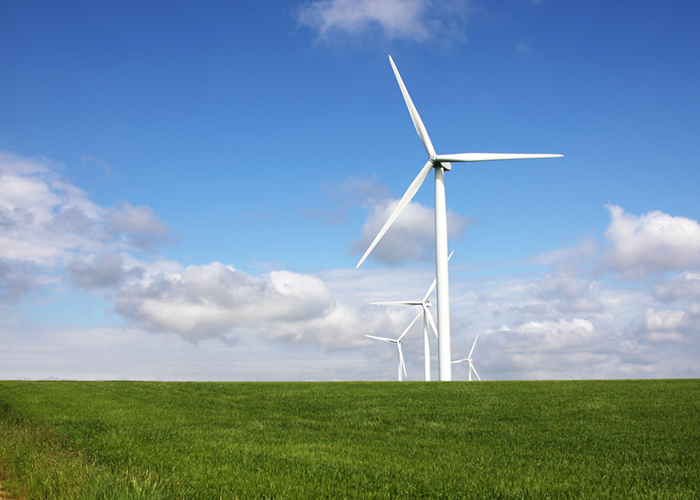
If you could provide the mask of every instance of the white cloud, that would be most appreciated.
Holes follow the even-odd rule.
[[[378,33],[389,39],[409,39],[418,42],[424,42],[433,38],[433,33],[440,33],[440,38],[463,38],[464,27],[473,10],[471,1],[460,0],[319,0],[306,3],[297,11],[296,16],[300,25],[307,26],[317,31],[320,39],[327,40],[337,35],[345,35],[353,37],[365,36],[369,33]]]
[[[153,248],[157,244],[172,240],[170,227],[154,215],[148,206],[135,207],[125,202],[118,207],[104,208],[92,202],[84,191],[61,179],[47,159],[30,159],[0,151],[0,258],[10,270],[5,273],[3,288],[8,297],[16,297],[34,288],[37,283],[47,281],[46,276],[66,270],[68,278],[80,287],[104,286],[119,283],[117,260],[122,253]],[[18,276],[19,269],[23,269],[21,280]]]
[[[700,300],[700,273],[686,271],[673,277],[661,280],[655,284],[652,290],[655,298],[662,302],[670,302],[679,299],[688,298]]]
[[[647,310],[645,320],[646,328],[650,331],[674,330],[680,327],[684,324],[686,315],[685,311],[673,310],[657,311],[651,308]]]
[[[563,318],[556,321],[530,321],[513,330],[505,328],[498,331],[503,338],[503,342],[508,344],[508,350],[518,349],[522,352],[532,351],[539,352],[558,352],[581,348],[591,344],[598,336],[591,321],[578,318],[569,321]]]
[[[367,343],[361,332],[375,333],[392,329],[393,325],[388,313],[367,308],[351,309],[336,301],[330,290],[317,276],[286,271],[274,271],[261,277],[252,276],[228,266],[216,262],[202,266],[189,266],[178,276],[161,276],[124,286],[117,291],[115,302],[116,312],[151,330],[175,332],[190,340],[216,336],[224,337],[233,336],[239,331],[255,331],[269,339],[322,345],[338,348],[354,348]]]
[[[533,292],[534,296],[554,302],[559,312],[601,312],[604,308],[602,302],[594,295],[597,284],[576,277],[577,269],[572,265],[565,265],[557,268],[546,275],[534,285]]]
[[[373,204],[388,198],[388,191],[386,186],[379,184],[379,180],[375,175],[369,178],[352,176],[335,185],[321,184],[327,198],[332,202],[333,210],[304,210],[305,215],[322,219],[328,226],[336,226],[347,222],[347,214],[353,208],[365,204]]]
[[[118,254],[107,253],[105,254],[94,255],[84,259],[76,259],[67,266],[66,271],[67,276],[70,282],[81,288],[103,288],[116,286],[122,283],[125,279],[132,278],[141,278],[144,274],[144,269],[138,266],[127,269],[124,266],[124,260],[122,256]]]
[[[621,206],[607,205],[612,220],[605,234],[612,246],[603,263],[607,270],[628,278],[673,270],[685,270],[694,269],[700,266],[700,225],[697,221],[678,216],[671,216],[660,211],[654,211],[638,216],[625,213]]]
[[[116,207],[110,209],[107,215],[111,227],[109,229],[114,232],[123,234],[133,246],[143,250],[149,250],[157,245],[169,242],[173,240],[172,232],[168,224],[157,217],[148,206],[131,206],[128,202],[124,201]]]
[[[370,254],[370,258],[388,265],[393,265],[411,261],[426,261],[434,259],[435,231],[434,233],[435,221],[434,209],[427,207],[416,202],[410,202],[403,211]],[[366,203],[370,213],[362,229],[362,238],[358,241],[352,243],[349,250],[356,254],[363,254],[379,232],[399,202],[399,200],[383,200]],[[448,211],[447,218],[448,233],[450,238],[459,238],[470,224],[472,219]]]
[[[700,304],[691,304],[683,310],[677,309],[657,310],[654,308],[649,308],[640,322],[638,333],[651,342],[682,342],[686,343],[692,339],[697,338],[700,331]]]
[[[9,263],[9,264],[0,260],[0,304],[12,303],[16,301],[24,294],[39,286],[39,281],[35,275],[36,273],[31,263],[24,261]]]
[[[54,266],[69,259],[72,251],[79,248],[91,251],[103,245],[104,231],[100,224],[104,210],[88,200],[85,193],[72,185],[62,182],[44,160],[28,160],[2,152],[0,156],[0,258],[17,261],[22,260],[42,266]]]

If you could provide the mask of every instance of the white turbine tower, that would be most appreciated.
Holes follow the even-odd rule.
[[[402,372],[407,378],[407,375],[401,346],[403,342],[403,338],[415,322],[420,316],[420,312],[416,317],[401,335],[398,339],[392,339],[381,337],[374,336],[370,335],[364,335],[367,337],[391,343],[396,343],[398,350],[398,355],[399,359],[398,364],[398,381],[402,381]]]
[[[449,298],[447,223],[444,178],[444,172],[451,169],[451,162],[468,162],[496,160],[542,158],[561,157],[557,154],[512,154],[470,153],[437,155],[424,125],[409,95],[391,56],[389,58],[416,130],[430,158],[408,189],[385,224],[369,247],[356,267],[359,267],[416,193],[431,170],[435,169],[435,228],[436,250],[436,268],[439,336],[438,338],[439,376],[440,381],[451,381],[450,325]]]
[[[472,354],[475,346],[478,339],[478,333],[469,354],[468,358],[466,358],[454,361],[451,363],[458,363],[469,362],[469,381],[472,381],[472,370],[480,382],[481,380],[473,364]]]
[[[394,305],[417,306],[421,306],[423,313],[423,329],[424,351],[424,373],[425,381],[431,381],[430,367],[429,323],[437,339],[438,332],[431,314],[427,308],[431,306],[429,298],[436,286],[436,280],[434,280],[427,292],[421,301],[404,301],[382,302],[373,302],[370,304],[379,305]],[[453,250],[448,257],[448,262],[454,252]]]

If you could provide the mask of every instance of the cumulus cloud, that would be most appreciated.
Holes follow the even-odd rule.
[[[107,215],[111,231],[123,234],[134,247],[143,250],[152,250],[155,246],[175,240],[168,224],[157,217],[148,206],[131,206],[127,201],[122,201],[118,206],[110,209]]]
[[[328,226],[337,226],[347,222],[347,214],[352,208],[369,203],[375,203],[379,200],[386,200],[389,196],[387,188],[379,183],[379,179],[375,175],[369,178],[352,176],[335,185],[323,184],[322,186],[328,199],[333,203],[333,210],[304,210],[305,215],[323,220]]]
[[[601,312],[604,308],[603,303],[594,295],[597,284],[578,278],[576,268],[572,265],[565,265],[557,268],[535,283],[533,287],[533,295],[544,300],[554,303],[557,310],[564,313],[573,312],[577,313],[590,312]]]
[[[409,39],[420,43],[433,39],[435,33],[440,33],[440,38],[463,39],[463,33],[468,19],[474,12],[471,1],[465,0],[320,0],[305,3],[296,13],[298,24],[312,28],[316,31],[321,40],[328,40],[336,36],[360,37],[369,34],[378,34],[389,39]]]
[[[700,302],[685,302],[683,307],[676,309],[658,309],[652,306],[646,310],[643,317],[636,321],[637,327],[635,333],[643,338],[652,342],[678,342],[687,343],[700,337]]]
[[[99,222],[105,211],[88,200],[85,193],[72,185],[62,182],[54,171],[43,160],[29,160],[6,153],[0,153],[0,258],[17,261],[25,260],[41,266],[54,266],[70,259],[73,250],[83,248],[89,251],[101,245],[104,234]]]
[[[619,274],[623,277],[630,278],[648,275],[665,271],[694,269],[700,266],[700,225],[697,221],[679,216],[672,216],[659,211],[654,211],[638,216],[626,213],[621,207],[613,205],[606,206],[611,216],[611,222],[605,234],[612,247],[603,262],[606,270]]]
[[[70,282],[80,287],[97,287],[116,285],[120,280],[116,278],[118,253],[142,250],[150,250],[156,245],[172,240],[170,227],[154,215],[148,206],[135,207],[125,202],[116,207],[104,208],[92,202],[84,191],[61,179],[51,162],[43,158],[28,158],[0,151],[0,258],[14,271],[5,273],[5,289],[11,285],[13,297],[35,288],[37,283],[48,281],[47,276],[64,271]],[[17,277],[18,269],[24,269],[21,279]]]
[[[655,284],[652,290],[655,298],[662,302],[669,302],[680,299],[688,298],[700,300],[700,273],[686,271],[670,278],[666,278],[662,279]]]
[[[603,378],[607,376],[613,376],[622,363],[620,357],[619,349],[609,336],[596,327],[592,321],[574,317],[570,319],[561,318],[554,320],[529,321],[512,330],[506,326],[480,337],[473,357],[482,377],[493,377],[496,372],[503,378],[543,379],[574,378]],[[641,364],[637,356],[628,364],[637,370]]]
[[[435,231],[435,220],[434,209],[415,202],[410,202],[403,211],[370,254],[370,258],[388,265],[394,265],[411,261],[426,261],[434,259]],[[362,238],[358,241],[351,243],[350,251],[355,254],[363,254],[372,242],[398,204],[400,200],[373,200],[367,203],[367,207],[370,213],[362,229]],[[458,238],[462,236],[465,230],[472,222],[470,218],[458,215],[448,210],[447,219],[448,234],[450,238]]]
[[[530,321],[513,330],[504,328],[499,331],[503,344],[507,344],[508,350],[517,350],[521,352],[530,352],[534,351],[541,352],[559,352],[588,346],[599,336],[591,322],[585,319],[576,318],[572,320],[560,319],[556,321]]]
[[[24,294],[37,287],[38,283],[33,269],[31,263],[24,261],[8,264],[0,259],[0,304],[6,304],[15,302]]]
[[[392,321],[386,313],[369,309],[352,310],[336,301],[329,289],[318,276],[284,271],[274,271],[261,277],[253,276],[229,266],[216,262],[202,266],[189,266],[178,276],[160,276],[142,283],[134,283],[119,289],[115,299],[115,310],[123,316],[136,321],[148,329],[156,331],[173,331],[192,341],[213,336],[227,336],[242,328],[247,328],[257,332],[269,339],[322,345],[340,348],[350,348],[367,344],[360,332],[375,333],[393,328]]]
[[[70,282],[81,288],[104,288],[116,286],[120,284],[125,280],[129,278],[141,278],[144,274],[144,269],[140,267],[134,267],[129,269],[125,269],[122,255],[108,253],[93,256],[87,259],[77,259],[70,263],[66,269],[66,273]]]

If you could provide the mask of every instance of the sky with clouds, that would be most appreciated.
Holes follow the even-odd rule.
[[[695,150],[700,136],[700,39],[698,2],[555,2],[551,0],[340,0],[207,2],[51,2],[31,0],[0,5],[0,379],[261,380],[392,380],[396,378],[397,349],[364,335],[399,336],[418,312],[410,308],[372,305],[373,301],[420,300],[434,278],[433,180],[429,179],[360,269],[354,267],[426,160],[387,57],[392,55],[438,152],[560,153],[559,159],[457,164],[446,175],[449,234],[453,357],[464,358],[479,334],[473,362],[483,380],[700,377],[700,164]],[[404,338],[408,380],[422,379],[422,331],[417,323]],[[467,379],[468,365],[454,365],[453,379]],[[437,377],[437,344],[433,337],[433,378]]]

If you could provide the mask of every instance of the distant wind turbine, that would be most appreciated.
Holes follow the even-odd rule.
[[[469,162],[495,160],[542,158],[562,157],[558,154],[512,154],[470,153],[437,155],[424,125],[411,99],[391,56],[389,56],[390,62],[417,132],[429,156],[429,159],[412,183],[375,239],[369,247],[356,267],[360,266],[416,193],[431,170],[435,169],[435,229],[436,251],[436,268],[439,336],[438,341],[439,367],[439,380],[448,381],[452,380],[451,371],[450,325],[449,297],[447,219],[444,178],[444,172],[451,169],[451,162]]]
[[[427,292],[421,301],[404,301],[382,302],[373,302],[370,304],[379,305],[394,305],[421,306],[423,313],[423,329],[424,351],[424,373],[425,381],[431,381],[430,366],[430,353],[428,324],[430,324],[437,339],[438,337],[438,331],[431,314],[427,308],[431,306],[429,298],[436,286],[436,280],[434,280]],[[449,254],[448,260],[450,260],[454,251]]]
[[[398,381],[402,381],[402,374],[407,377],[404,359],[402,349],[403,338],[412,326],[417,320],[420,316],[420,312],[398,339],[392,339],[381,337],[374,336],[370,335],[365,335],[366,337],[375,339],[380,340],[386,342],[393,343],[397,344],[399,361],[398,362]]]
[[[469,354],[468,358],[466,358],[454,361],[451,363],[458,363],[469,362],[469,381],[472,381],[472,370],[480,382],[481,380],[473,364],[472,354],[474,350],[479,335],[477,334],[474,342]]]

